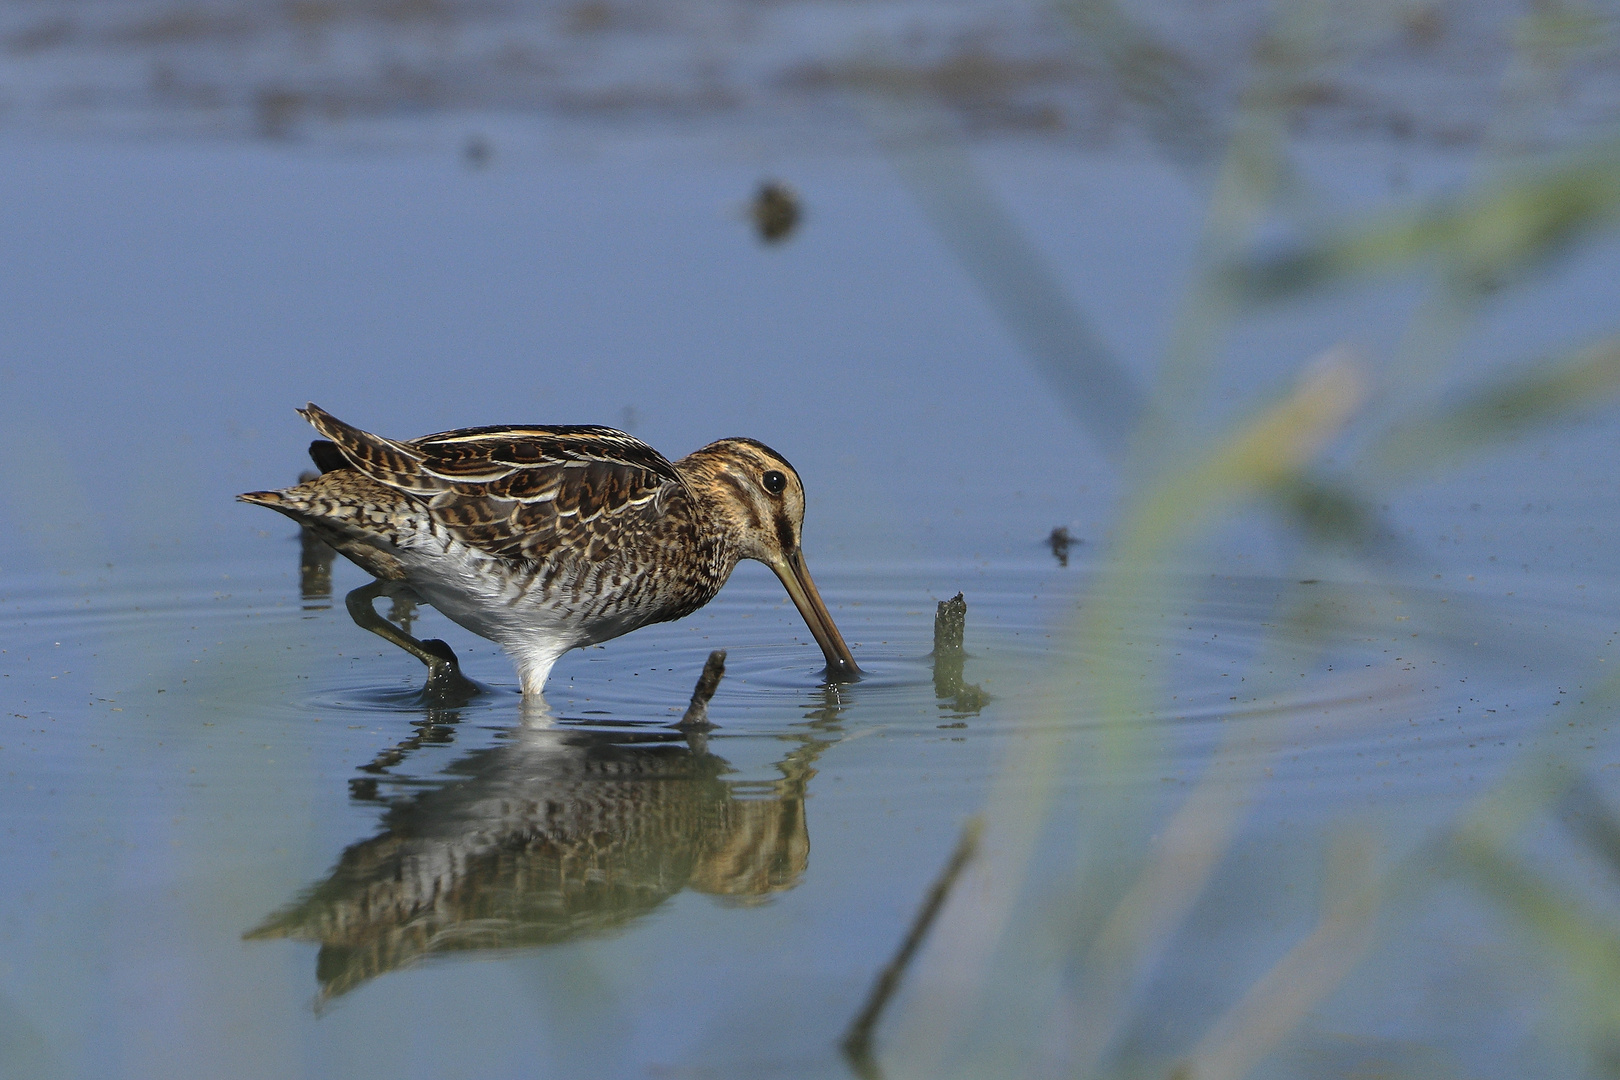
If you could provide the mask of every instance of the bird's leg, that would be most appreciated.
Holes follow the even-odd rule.
[[[460,673],[458,659],[449,645],[440,639],[419,640],[386,620],[375,611],[373,603],[379,596],[390,595],[390,587],[379,579],[349,592],[346,597],[347,610],[357,625],[374,633],[414,656],[429,668],[425,691],[432,695],[477,693],[477,686]]]

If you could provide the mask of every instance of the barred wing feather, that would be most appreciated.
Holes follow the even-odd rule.
[[[690,500],[685,483],[664,455],[625,433],[602,427],[485,427],[448,431],[405,442],[385,439],[349,425],[311,404],[303,413],[356,470],[378,482],[423,500],[435,522],[472,547],[517,562],[542,562],[564,546],[588,559],[605,557],[612,536],[636,532],[635,525],[665,517]]]

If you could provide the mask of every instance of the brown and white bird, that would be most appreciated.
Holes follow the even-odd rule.
[[[674,462],[625,432],[594,426],[469,428],[399,442],[361,431],[311,404],[300,413],[327,439],[310,446],[321,476],[288,489],[245,493],[239,499],[274,509],[301,522],[385,585],[404,585],[453,621],[503,647],[517,668],[525,695],[539,695],[555,662],[565,652],[692,613],[714,598],[740,559],[760,560],[776,572],[826,657],[828,679],[851,682],[861,674],[805,566],[801,543],[805,499],[799,476],[785,459],[756,440],[720,439]],[[432,651],[371,613],[369,593],[362,612],[351,598],[350,609],[361,623],[433,665]]]

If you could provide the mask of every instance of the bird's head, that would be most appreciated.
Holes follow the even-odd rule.
[[[696,487],[710,512],[721,520],[739,557],[762,561],[777,574],[826,657],[830,681],[855,681],[862,674],[820,596],[806,566],[801,547],[805,500],[803,486],[795,469],[775,451],[752,439],[730,438],[713,443],[681,460],[679,465]]]

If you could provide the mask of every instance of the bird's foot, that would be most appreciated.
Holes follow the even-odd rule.
[[[358,625],[384,638],[418,659],[428,667],[428,678],[424,688],[424,696],[429,703],[439,706],[461,704],[480,693],[482,688],[461,674],[458,659],[449,645],[440,639],[419,640],[381,617],[374,609],[373,602],[377,597],[398,592],[399,585],[374,581],[350,592],[346,598],[346,606],[351,616]]]
[[[465,677],[461,672],[458,659],[452,648],[441,639],[426,639],[419,642],[422,651],[418,655],[428,667],[428,677],[424,687],[424,696],[436,702],[453,701],[459,703],[481,692],[477,684]]]

